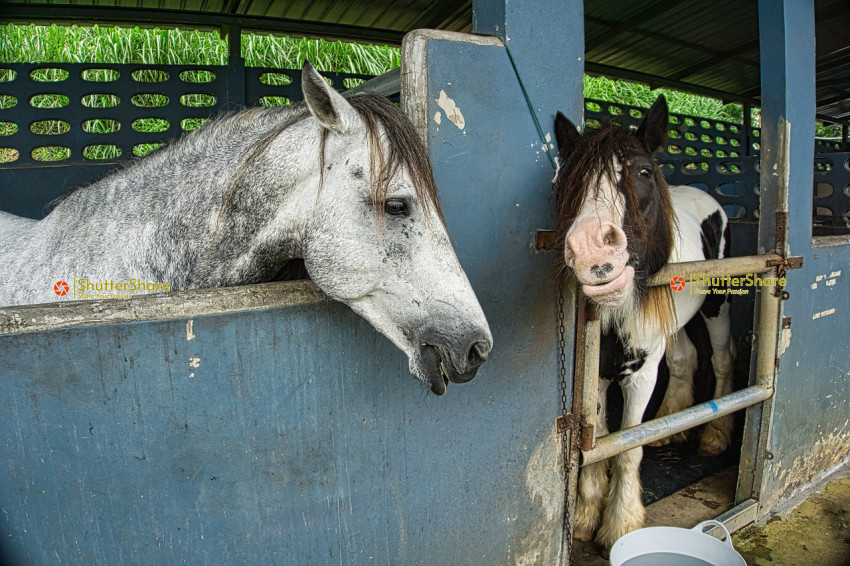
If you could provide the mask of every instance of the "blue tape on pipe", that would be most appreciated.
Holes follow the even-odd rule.
[[[711,408],[712,412],[717,413],[719,409],[718,408],[718,407],[714,401],[709,401],[708,400],[707,405]]]

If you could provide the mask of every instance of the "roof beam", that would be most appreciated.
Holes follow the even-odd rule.
[[[648,7],[641,11],[636,15],[629,18],[628,22],[614,23],[594,18],[596,22],[609,27],[609,31],[599,35],[586,41],[585,47],[585,51],[589,52],[616,37],[630,31],[634,28],[677,7],[681,7],[681,2],[678,0],[662,0],[652,4]],[[592,19],[586,16],[586,19]]]
[[[715,51],[712,57],[694,64],[674,74],[670,78],[673,80],[682,80],[694,74],[712,67],[718,64],[731,60],[746,61],[732,55],[733,53],[751,50],[754,49],[758,50],[759,44],[758,38],[735,48],[736,49],[719,52]],[[753,67],[758,67],[758,62],[749,62]],[[712,53],[712,50],[704,49],[705,52]]]
[[[115,24],[123,23],[218,28],[224,25],[239,25],[245,30],[260,30],[299,35],[396,45],[400,45],[405,33],[401,31],[303,21],[289,19],[184,11],[109,7],[105,6],[6,4],[3,8],[4,21],[15,21],[55,23],[65,20],[77,24],[92,22]]]

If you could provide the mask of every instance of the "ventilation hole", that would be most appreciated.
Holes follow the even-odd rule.
[[[216,77],[215,74],[210,71],[204,70],[188,70],[180,73],[179,77],[181,81],[189,83],[209,83],[214,81]]]
[[[147,155],[153,151],[165,145],[161,143],[153,143],[151,144],[138,144],[133,147],[133,154],[138,157],[143,157]]]
[[[758,143],[753,143],[752,146],[753,150],[758,151],[760,150],[760,144]]]
[[[643,117],[643,112],[637,109],[633,108],[629,110],[629,114],[632,118],[639,119]]]
[[[70,148],[62,146],[44,146],[33,149],[31,155],[34,160],[44,162],[54,162],[66,160],[70,158],[71,154]]]
[[[41,94],[33,96],[30,100],[30,105],[35,108],[44,109],[62,108],[69,104],[69,99],[67,96],[58,94]]]
[[[695,121],[691,118],[685,118],[684,121],[685,125],[688,126],[693,126],[695,125]]]
[[[850,198],[850,184],[849,184],[845,186],[844,191],[844,195],[849,198]]]
[[[119,97],[111,94],[99,94],[90,94],[84,95],[81,99],[81,104],[86,107],[91,108],[110,108],[118,106],[120,102]]]
[[[727,139],[724,137],[716,136],[715,139],[716,143],[720,145],[727,145],[728,143]]]
[[[746,186],[740,182],[732,182],[728,183],[724,183],[719,185],[716,189],[717,194],[724,197],[742,197],[746,192]]]
[[[131,73],[131,77],[135,82],[154,83],[164,82],[169,79],[169,75],[165,71],[157,69],[140,69]]]
[[[740,147],[741,145],[741,141],[735,138],[730,138],[729,141],[730,145],[736,147]]]
[[[686,175],[700,175],[709,170],[709,165],[705,162],[688,162],[683,165],[682,169],[682,173]]]
[[[216,105],[216,99],[214,96],[206,94],[185,94],[180,97],[180,102],[183,106],[196,108],[199,107],[210,107]]]
[[[725,151],[721,150],[717,150],[715,153],[715,156],[719,158],[725,158],[727,157],[727,153]]]
[[[120,129],[120,121],[109,119],[90,119],[92,120],[87,120],[82,123],[83,132],[97,134],[106,134],[118,132]]]
[[[689,146],[685,148],[685,154],[691,156],[696,156],[698,151],[694,148]]]
[[[691,141],[695,141],[697,140],[697,136],[694,134],[690,132],[686,132],[685,135],[685,139]]]
[[[138,107],[146,107],[150,108],[166,106],[169,102],[167,96],[162,94],[148,93],[140,94],[134,95],[131,99],[132,104]]]
[[[752,162],[754,167],[754,169],[757,174],[760,174],[761,170],[760,171],[761,163],[761,159],[757,159]]]
[[[607,109],[609,114],[616,116],[620,116],[624,114],[623,110],[620,106],[609,105]]]
[[[600,105],[594,102],[589,102],[589,101],[585,103],[586,108],[588,111],[597,113],[601,111],[601,109]]]
[[[753,129],[751,133],[752,136],[755,137],[760,137],[760,129]]]
[[[846,170],[850,171],[850,159],[849,159],[845,162],[844,166]],[[0,98],[2,98],[1,96]]]
[[[708,144],[712,143],[714,141],[712,137],[706,134],[702,134],[699,138],[701,142]]]
[[[0,68],[0,82],[10,82],[16,80],[17,74],[14,70],[10,69],[6,69]]]
[[[722,206],[722,207],[726,213],[727,217],[731,220],[743,218],[746,214],[746,209],[744,206],[736,204],[726,204]]]
[[[833,165],[832,161],[825,158],[819,158],[815,158],[814,163],[815,170],[821,172],[831,171],[833,169]]]
[[[674,139],[679,139],[682,137],[680,133],[676,130],[669,130],[668,134],[669,138]]]
[[[181,121],[180,126],[185,131],[192,131],[200,127],[205,124],[211,120],[207,118],[188,118]]]
[[[667,152],[674,155],[681,154],[682,152],[681,148],[679,146],[673,145],[668,145],[667,148]]]
[[[671,124],[676,124],[680,123],[680,121],[678,117],[674,115],[669,115],[668,119]]]
[[[366,79],[358,78],[347,78],[343,80],[343,84],[346,89],[350,89],[364,83]]]
[[[716,169],[720,174],[735,175],[743,173],[743,165],[739,162],[724,161],[717,164]]]
[[[700,150],[700,155],[704,157],[713,157],[713,153],[710,149],[704,148]]]
[[[816,219],[823,220],[828,219],[833,217],[833,211],[829,207],[821,206],[816,206],[814,210],[814,214]]]
[[[715,129],[719,131],[725,131],[726,128],[725,127],[722,123],[718,122],[719,123],[715,123]]]
[[[88,146],[83,149],[82,153],[85,159],[94,160],[99,160],[114,159],[120,157],[121,151],[119,147],[109,144],[98,144]]]
[[[17,149],[11,148],[0,148],[0,163],[8,163],[16,161],[19,157],[19,153]]]
[[[170,125],[167,120],[158,118],[141,118],[132,122],[131,126],[133,130],[140,132],[146,133],[163,132],[169,129]]]
[[[823,198],[831,196],[834,192],[833,185],[829,183],[823,182],[818,182],[814,184],[813,193],[813,198]]]
[[[7,122],[3,121],[5,122],[0,122],[0,136],[8,136],[17,133],[18,127],[16,123],[12,122]]]
[[[753,211],[753,215],[756,220],[760,219],[760,209],[757,208]]]
[[[729,157],[736,158],[740,157],[740,155],[738,152],[734,151],[730,151],[729,153]]]
[[[91,82],[112,82],[118,80],[121,74],[117,70],[98,68],[92,68],[90,69],[86,69],[81,72],[81,76],[83,80]]]
[[[753,191],[755,195],[760,195],[760,186],[761,185],[757,184],[753,187]]]
[[[660,163],[658,166],[661,171],[663,175],[667,176],[675,172],[675,166],[670,163]]]
[[[277,96],[267,96],[261,97],[258,101],[260,105],[267,107],[287,106],[291,105],[291,101],[289,98]]]
[[[729,131],[732,133],[739,133],[740,129],[738,126],[734,125],[730,125],[729,127]]]
[[[30,131],[35,134],[42,135],[59,135],[67,133],[70,131],[70,124],[67,122],[59,120],[43,120],[31,123],[30,127]]]
[[[11,108],[17,105],[17,98],[13,96],[9,95],[0,95],[0,109],[6,109]]]
[[[712,128],[712,124],[709,121],[705,120],[701,120],[700,122],[700,126],[704,129],[710,129]]]
[[[590,120],[586,120],[585,125],[586,127],[590,127],[592,129],[599,129],[601,128],[601,124],[599,120],[593,119],[588,119]]]
[[[33,81],[40,82],[60,82],[65,80],[69,77],[69,73],[67,70],[56,68],[38,68],[40,69],[35,69],[30,72],[30,77]]]

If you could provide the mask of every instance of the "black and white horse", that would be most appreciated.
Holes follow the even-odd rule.
[[[711,359],[716,379],[715,397],[731,392],[733,354],[726,294],[692,294],[690,282],[678,293],[669,286],[649,288],[646,281],[667,263],[721,258],[728,256],[729,240],[727,217],[719,204],[702,190],[685,186],[668,187],[651,154],[667,140],[668,115],[666,99],[659,97],[636,132],[615,124],[581,135],[575,126],[559,112],[555,124],[561,164],[554,180],[558,198],[558,232],[566,266],[572,270],[584,294],[599,306],[603,334],[601,355],[597,435],[606,434],[606,391],[615,380],[622,389],[624,400],[622,428],[639,425],[656,383],[658,365],[665,353],[670,371],[670,382],[658,416],[675,412],[693,404],[693,377],[697,362],[696,351],[682,327],[699,311],[705,320],[713,351]],[[575,535],[579,540],[595,540],[608,548],[621,536],[642,526],[644,519],[639,473],[642,449],[638,447],[612,458],[610,480],[607,461],[584,466],[580,476]],[[729,415],[707,425],[702,434],[700,450],[714,455],[727,449],[733,424]]]
[[[329,296],[348,305],[408,354],[410,371],[437,395],[443,394],[449,381],[468,382],[491,352],[492,338],[485,316],[452,247],[442,218],[428,156],[408,118],[388,100],[373,94],[345,98],[328,85],[308,62],[301,75],[305,104],[289,108],[252,108],[219,118],[154,153],[67,195],[43,220],[36,221],[0,212],[0,306],[63,300],[53,291],[58,282],[86,280],[124,284],[130,280],[166,284],[173,290],[238,285],[276,280],[301,261],[314,282]]]

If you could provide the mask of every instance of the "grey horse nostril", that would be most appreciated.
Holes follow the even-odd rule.
[[[591,273],[598,278],[601,279],[606,278],[607,274],[614,270],[613,266],[609,261],[600,266],[597,263],[590,267]]]
[[[490,345],[486,342],[480,341],[473,344],[473,345],[469,352],[468,359],[468,365],[469,369],[479,368],[488,358],[491,350]]]
[[[610,273],[614,269],[613,265],[609,262],[606,262],[602,267],[605,273]]]

